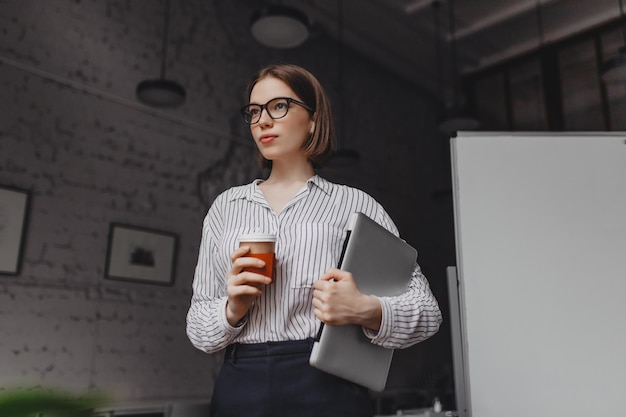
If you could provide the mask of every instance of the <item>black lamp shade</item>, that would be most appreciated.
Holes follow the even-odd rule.
[[[253,15],[251,23],[251,32],[255,39],[260,43],[266,46],[274,48],[290,48],[298,46],[304,42],[309,37],[309,23],[306,15],[297,10],[290,7],[279,5],[272,5],[261,10]]]
[[[180,105],[186,100],[186,93],[184,88],[176,82],[171,80],[160,78],[162,79],[157,79],[145,80],[139,83],[136,89],[136,95],[139,101],[147,105],[157,107],[175,107]]]
[[[439,125],[440,132],[450,137],[460,131],[470,131],[476,129],[480,124],[468,111],[462,108],[455,106],[448,110]]]

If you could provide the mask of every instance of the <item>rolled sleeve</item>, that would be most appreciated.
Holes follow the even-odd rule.
[[[364,333],[367,337],[371,339],[372,343],[382,345],[384,341],[391,337],[391,331],[392,327],[389,323],[393,323],[393,309],[390,302],[387,298],[383,297],[376,297],[381,304],[382,312],[381,324],[378,332],[368,328],[363,328]]]
[[[442,321],[442,316],[438,303],[431,291],[427,280],[416,262],[412,275],[408,290],[398,296],[390,297],[378,297],[381,303],[382,311],[382,317],[379,332],[364,328],[364,333],[374,344],[389,348],[406,348],[429,338],[438,331]]]

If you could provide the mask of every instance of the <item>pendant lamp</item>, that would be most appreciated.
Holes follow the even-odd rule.
[[[253,15],[251,22],[251,31],[254,38],[263,45],[273,48],[278,48],[282,49],[295,47],[300,45],[306,41],[310,35],[310,25],[307,16],[298,10],[284,5],[268,5]]]
[[[440,123],[438,127],[441,132],[450,137],[454,135],[459,131],[468,131],[476,129],[479,125],[479,122],[472,116],[469,113],[464,106],[456,105],[447,109],[445,117]]]
[[[338,83],[339,107],[339,114],[340,126],[339,137],[337,141],[338,146],[331,159],[332,164],[337,167],[351,167],[357,165],[360,160],[360,154],[356,150],[347,148],[343,145],[346,137],[345,120],[344,65],[344,48],[343,33],[344,29],[343,8],[343,0],[337,0],[337,20],[338,24],[337,43],[338,71]]]
[[[618,54],[614,58],[610,59],[601,65],[600,72],[601,70],[601,77],[605,83],[610,84],[626,83],[626,23],[624,18],[624,14],[622,0],[618,0],[618,4],[619,6],[620,20],[622,27],[623,46],[619,48]]]
[[[453,0],[449,0],[448,5],[449,21],[450,39],[451,61],[451,72],[453,79],[453,103],[446,111],[445,116],[439,125],[439,131],[449,137],[454,135],[459,131],[475,130],[479,125],[478,120],[474,118],[461,100],[460,91],[460,79],[458,69],[456,43],[456,37],[454,11]]]
[[[136,92],[136,96],[140,102],[153,107],[176,107],[182,104],[186,98],[186,91],[180,84],[175,81],[166,79],[165,76],[167,49],[167,45],[169,28],[169,19],[171,0],[167,0],[166,3],[164,17],[164,25],[162,46],[161,67],[160,78],[156,79],[148,79],[141,82],[137,85]]]

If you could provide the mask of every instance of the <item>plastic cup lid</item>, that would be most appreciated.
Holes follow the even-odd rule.
[[[239,236],[239,242],[276,242],[277,238],[275,234],[263,233],[252,233],[248,234],[244,234]]]

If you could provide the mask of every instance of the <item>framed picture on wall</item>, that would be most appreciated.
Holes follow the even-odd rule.
[[[0,185],[0,274],[11,275],[19,275],[21,267],[29,210],[30,198],[30,191]]]
[[[109,279],[161,285],[173,285],[174,279],[178,239],[175,234],[167,232],[118,223],[111,223],[110,227],[105,269],[105,278]]]

